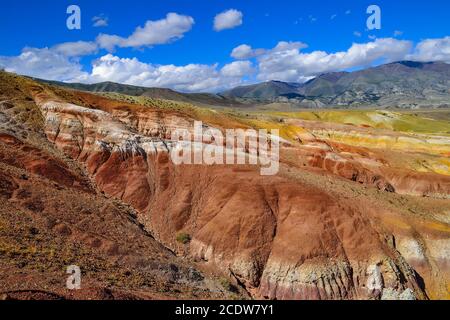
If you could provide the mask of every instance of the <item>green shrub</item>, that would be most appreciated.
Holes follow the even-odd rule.
[[[191,238],[189,234],[185,233],[182,232],[177,235],[176,239],[179,243],[186,244],[190,242],[191,240]]]
[[[229,279],[225,278],[221,278],[219,281],[223,288],[228,291],[230,292],[237,293],[238,291],[238,289],[233,285]]]

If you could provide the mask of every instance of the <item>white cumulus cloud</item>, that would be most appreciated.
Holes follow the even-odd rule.
[[[228,64],[224,66],[221,70],[221,74],[226,77],[237,78],[239,78],[250,75],[254,73],[254,69],[252,65],[251,61],[235,61],[233,62]]]
[[[24,48],[19,56],[14,56],[8,57],[0,56],[0,65],[4,66],[6,71],[28,76],[52,80],[77,82],[86,80],[88,76],[87,72],[82,71],[82,67],[79,62],[53,50],[48,48],[36,49],[38,48]]]
[[[190,64],[182,66],[168,65],[158,65],[142,62],[135,58],[120,58],[111,54],[107,54],[94,62],[90,82],[111,81],[135,85],[151,87],[166,87],[181,91],[191,92],[206,91],[216,91],[225,89],[236,85],[241,84],[241,78],[248,72],[252,71],[251,62],[234,62],[219,69],[217,64],[210,65],[198,64]]]
[[[104,27],[108,26],[109,22],[109,18],[103,15],[99,15],[101,16],[95,16],[92,18],[93,26],[94,27]]]
[[[406,59],[418,61],[428,62],[433,61],[441,61],[445,62],[450,63],[450,36],[446,36],[448,37],[437,39],[427,39],[420,42],[416,46],[413,54],[407,56]]]
[[[236,59],[247,59],[256,57],[265,53],[267,51],[264,49],[252,49],[252,47],[246,44],[242,44],[232,50],[231,57],[232,57]]]
[[[195,22],[192,17],[175,13],[168,13],[165,18],[155,21],[147,21],[143,27],[137,27],[133,34],[126,38],[116,35],[100,34],[97,38],[97,42],[101,48],[111,51],[116,47],[135,47],[133,48],[146,47],[161,44],[165,44],[182,38],[186,32],[190,31]]]
[[[412,46],[412,42],[399,40],[390,38],[376,40],[365,44],[354,44],[346,51],[333,53],[329,53],[322,51],[315,51],[308,53],[304,53],[299,50],[303,47],[298,43],[279,43],[275,48],[258,58],[259,64],[259,70],[258,79],[263,80],[275,80],[301,82],[322,73],[344,70],[357,67],[366,67],[381,60],[384,62],[390,62],[403,59],[411,50]]]
[[[231,57],[238,59],[248,59],[258,57],[267,53],[273,53],[279,51],[284,51],[292,49],[296,50],[301,49],[307,48],[308,46],[301,42],[292,42],[280,41],[276,47],[270,50],[262,49],[263,48],[258,49],[254,49],[250,46],[246,44],[239,45],[239,46],[234,48],[231,53]]]
[[[70,57],[78,57],[95,53],[98,49],[97,43],[93,42],[80,41],[76,42],[67,42],[59,44],[51,48],[53,50],[65,56]]]
[[[221,31],[227,29],[231,29],[241,25],[242,24],[243,16],[242,12],[239,11],[235,9],[231,9],[226,11],[225,11],[215,16],[214,23],[214,30],[217,31]]]

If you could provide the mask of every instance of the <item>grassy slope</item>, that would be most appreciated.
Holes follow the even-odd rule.
[[[357,126],[366,126],[374,128],[385,129],[401,132],[412,133],[435,134],[450,135],[450,125],[449,121],[433,119],[419,113],[401,112],[396,112],[377,110],[334,110],[330,111],[313,111],[291,112],[269,112],[266,114],[281,117],[302,119],[305,120],[322,121],[343,124],[349,124]]]

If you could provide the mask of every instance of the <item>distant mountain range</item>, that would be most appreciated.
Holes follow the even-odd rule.
[[[271,81],[254,85],[240,87],[221,93],[226,98],[241,100],[253,100],[277,102],[290,102],[304,107],[347,106],[377,106],[386,107],[445,106],[450,106],[450,65],[442,62],[432,62],[426,63],[407,61],[401,61],[353,72],[340,72],[323,74],[303,84]]]
[[[450,65],[442,62],[430,62],[426,63],[407,61],[401,61],[352,72],[339,72],[323,74],[305,83],[290,83],[278,81],[272,81],[246,86],[238,87],[218,94],[198,93],[181,93],[170,89],[158,88],[150,88],[107,82],[92,84],[73,84],[40,80],[52,84],[79,90],[94,92],[115,92],[128,95],[140,96],[179,101],[208,106],[231,107],[248,107],[261,104],[278,103],[284,103],[303,108],[346,107],[371,106],[382,107],[401,107],[405,108],[422,107],[450,107]]]

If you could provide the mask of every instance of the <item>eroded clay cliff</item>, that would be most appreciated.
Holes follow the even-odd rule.
[[[84,163],[96,186],[107,194],[129,204],[138,211],[138,218],[156,239],[180,255],[188,255],[234,279],[254,297],[281,299],[442,298],[447,295],[448,273],[448,242],[450,229],[436,207],[443,204],[448,216],[449,178],[436,174],[428,176],[406,170],[398,175],[386,165],[386,161],[361,149],[326,142],[312,132],[310,142],[286,145],[280,173],[273,177],[262,177],[254,166],[173,165],[169,153],[172,146],[168,133],[174,128],[192,126],[193,119],[181,113],[118,103],[105,104],[105,98],[94,109],[65,102],[38,92],[33,97],[43,114],[47,138],[73,159]],[[425,206],[417,208],[415,198],[401,196],[396,193],[416,195],[440,195],[442,199],[427,201],[436,214],[424,215]],[[182,232],[190,235],[191,241],[188,245],[178,243],[175,238]],[[90,97],[83,93],[84,102]],[[403,207],[394,204],[403,201]]]

